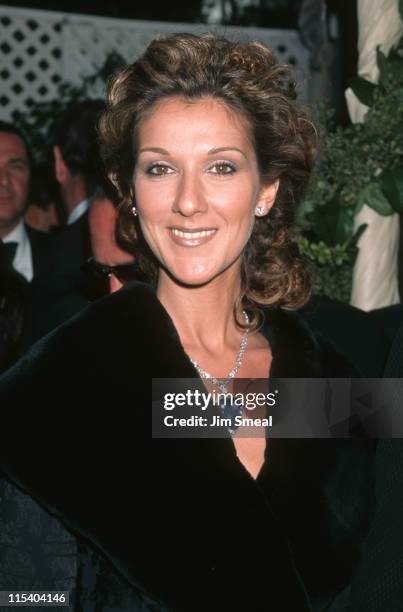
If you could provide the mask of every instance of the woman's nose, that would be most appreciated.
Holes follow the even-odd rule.
[[[172,210],[186,217],[191,216],[199,212],[205,212],[206,208],[207,208],[201,183],[192,173],[188,175],[184,174],[181,178],[178,188]]]

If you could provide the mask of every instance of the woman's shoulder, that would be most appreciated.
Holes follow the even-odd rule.
[[[347,355],[338,350],[328,338],[311,324],[303,311],[288,311],[277,308],[265,310],[265,317],[262,332],[267,338],[272,348],[273,360],[271,375],[275,377],[282,377],[297,378],[301,377],[312,378],[322,378],[331,377],[344,378],[357,377],[361,375],[358,368],[352,362]]]
[[[193,377],[193,368],[187,359],[170,318],[149,285],[133,281],[119,291],[91,304],[75,316],[42,338],[9,370],[0,377],[0,396],[22,386],[35,388],[62,385],[77,385],[78,379],[88,387],[96,380],[112,385],[112,381],[149,380],[154,377]]]
[[[133,282],[119,291],[89,304],[76,314],[47,334],[34,344],[28,354],[32,358],[55,351],[63,346],[64,350],[72,345],[76,347],[79,340],[82,347],[100,344],[110,338],[116,338],[123,339],[116,333],[120,330],[125,330],[125,337],[129,338],[132,330],[136,332],[150,325],[156,325],[164,319],[164,312],[154,293],[149,286],[143,283]]]

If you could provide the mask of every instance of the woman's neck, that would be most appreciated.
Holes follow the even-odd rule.
[[[182,343],[186,349],[191,350],[196,347],[202,348],[211,353],[218,353],[226,347],[233,345],[237,346],[242,333],[236,325],[234,318],[234,306],[239,295],[240,288],[239,275],[229,274],[220,276],[213,280],[207,285],[196,287],[180,286],[165,273],[161,271],[157,289],[157,296],[171,317],[177,330]]]

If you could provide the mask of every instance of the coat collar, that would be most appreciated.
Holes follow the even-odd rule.
[[[296,378],[303,377],[312,378],[332,376],[349,377],[353,372],[349,364],[330,347],[319,335],[314,333],[298,312],[285,311],[277,308],[264,309],[264,321],[261,332],[267,339],[271,348],[273,357],[269,377],[279,378],[283,377]],[[131,330],[137,339],[143,337],[146,331],[147,347],[154,356],[154,367],[159,370],[158,364],[161,363],[161,376],[196,377],[197,374],[181,344],[177,331],[171,318],[156,296],[154,289],[148,284],[137,282],[131,282],[118,292],[93,305],[95,311],[107,307],[108,319],[112,312],[122,322],[122,311],[127,313],[127,317],[131,318]],[[164,367],[169,374],[163,374]],[[116,308],[109,307],[116,303]]]
[[[131,379],[134,372],[142,378],[198,378],[197,373],[184,349],[172,320],[150,285],[139,282],[131,282],[119,291],[91,304],[72,319],[62,325],[36,345],[27,357],[28,361],[40,352],[46,352],[57,358],[60,352],[63,360],[70,344],[78,370],[81,356],[83,361],[83,371],[86,372],[87,352],[92,351],[91,356],[94,372],[104,373],[105,368],[116,373],[120,380]],[[286,312],[279,309],[266,309],[264,322],[261,331],[269,342],[272,352],[272,362],[268,378],[323,378],[332,377],[347,378],[356,376],[354,370],[324,339],[312,332],[299,313]],[[86,350],[77,355],[76,337]]]

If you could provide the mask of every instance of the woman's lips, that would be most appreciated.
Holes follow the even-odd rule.
[[[175,243],[181,246],[192,247],[198,246],[202,245],[211,240],[217,231],[218,230],[214,228],[208,229],[204,229],[188,230],[176,228],[169,228],[169,232],[172,239]]]

